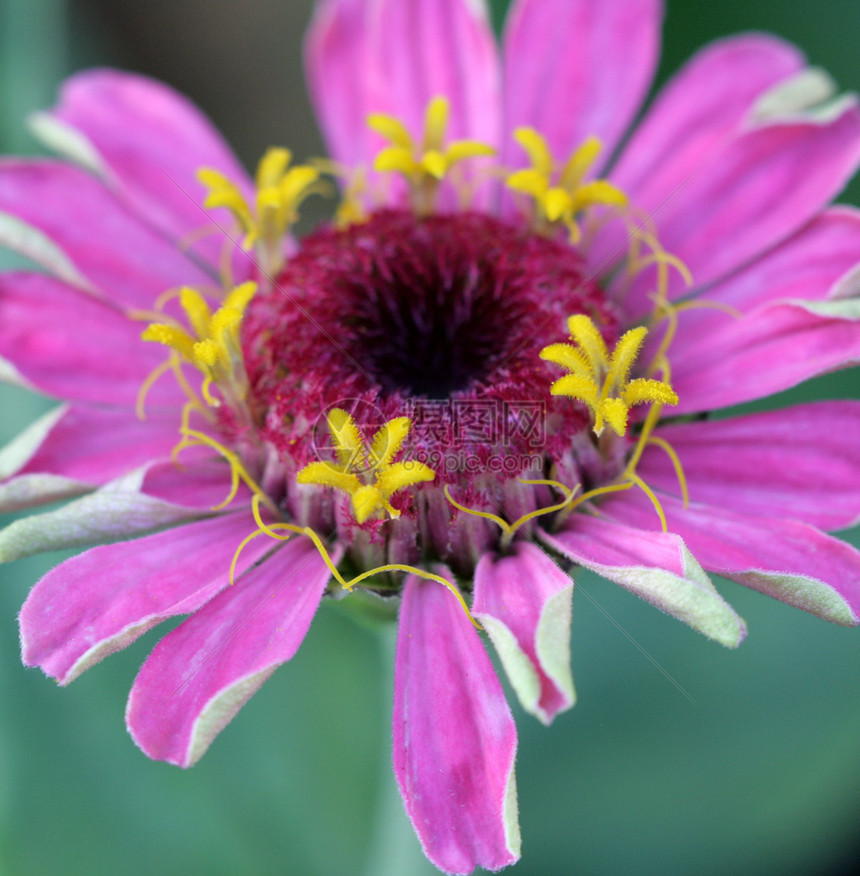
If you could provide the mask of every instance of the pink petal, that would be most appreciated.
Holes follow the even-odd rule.
[[[80,405],[55,410],[35,424],[0,454],[0,476],[14,473],[14,478],[0,482],[0,510],[14,510],[34,504],[42,504],[98,486],[152,460],[169,456],[179,439],[177,418],[151,417],[141,422],[131,409],[105,409]],[[21,459],[12,471],[5,470],[3,464],[4,455],[16,445]],[[19,501],[8,501],[15,496]]]
[[[673,386],[680,399],[679,405],[673,409],[673,414],[712,410],[767,396],[789,388],[819,374],[860,363],[860,324],[852,312],[857,302],[847,301],[820,304],[775,305],[762,308],[737,321],[728,316],[718,325],[716,321],[707,324],[708,332],[700,331],[697,345],[688,345],[678,354],[671,355]]]
[[[279,665],[291,659],[304,639],[331,575],[310,540],[299,537],[281,547],[275,555],[210,601],[159,642],[141,669],[131,691],[126,716],[127,726],[136,743],[148,756],[186,767],[193,765],[249,698]]]
[[[683,541],[676,534],[646,531],[585,514],[577,514],[571,518],[559,533],[540,535],[546,543],[577,563],[624,587],[659,609],[684,622],[710,638],[732,648],[738,646],[746,634],[745,624],[721,597]]]
[[[803,55],[796,47],[766,34],[744,34],[715,42],[698,52],[670,81],[662,90],[631,138],[612,173],[612,180],[623,189],[637,206],[648,209],[657,205],[689,177],[705,165],[708,160],[742,125],[756,99],[770,88],[800,71],[804,65]]]
[[[496,147],[500,141],[498,56],[484,0],[368,0],[322,0],[307,37],[306,56],[310,89],[332,156],[350,166],[371,163],[381,142],[367,133],[366,116],[373,112],[392,113],[401,119],[420,141],[426,105],[437,94],[449,98],[451,109],[448,137],[478,139]]]
[[[663,248],[686,263],[698,287],[721,278],[787,237],[818,213],[843,188],[860,162],[860,111],[854,98],[846,98],[825,114],[772,123],[748,131],[731,140],[725,148],[709,158],[675,190],[662,192],[651,200],[638,200],[635,205],[653,216]],[[653,305],[647,296],[654,289],[654,269],[644,270],[628,293],[627,304],[632,317],[649,311]],[[684,285],[673,271],[670,295],[682,293]]]
[[[383,79],[377,84],[396,114],[402,116],[409,130],[423,132],[424,113],[430,100],[438,94],[449,99],[451,107],[448,135],[451,139],[476,139],[497,147],[500,136],[500,71],[496,45],[484,0],[413,0],[409,4],[398,0],[377,0],[375,12],[378,29],[372,31],[371,48]]]
[[[0,562],[7,562],[46,551],[89,546],[147,533],[179,523],[210,515],[215,504],[224,500],[229,489],[229,476],[226,464],[219,462],[215,464],[203,462],[181,468],[172,463],[141,467],[106,484],[97,490],[54,510],[17,519],[0,531]],[[249,490],[239,496],[246,507]]]
[[[738,511],[744,515],[792,517],[826,530],[846,528],[860,522],[860,402],[822,402],[723,420],[661,426],[658,435],[670,443],[680,457],[692,501]],[[646,450],[636,472],[652,487],[669,494],[679,494],[678,482],[670,460],[662,449],[653,445]]]
[[[203,447],[181,452],[176,462],[170,461],[155,462],[147,467],[141,483],[142,492],[163,502],[203,511],[214,510],[225,501],[230,491],[231,481],[231,472],[228,462]],[[240,481],[232,507],[250,504],[251,492],[244,483]]]
[[[800,300],[820,301],[844,295],[846,283],[856,285],[852,279],[860,265],[860,211],[850,207],[834,207],[817,216],[796,234],[767,254],[707,291],[700,299],[730,307],[745,313],[768,304]],[[681,317],[680,330],[673,341],[670,351],[672,357],[700,348],[703,333],[717,327],[723,329],[734,323],[735,319],[724,311],[705,307],[684,311]]]
[[[211,223],[211,215],[201,209],[206,192],[194,175],[200,167],[210,167],[223,172],[249,194],[254,190],[245,172],[221,136],[204,114],[186,98],[159,82],[134,74],[104,69],[85,71],[69,78],[62,87],[59,104],[50,115],[83,135],[95,150],[113,188],[122,201],[170,239],[177,240]],[[212,264],[216,264],[225,238],[217,235],[194,244],[194,250],[204,255]],[[220,225],[230,227],[228,216],[219,211]]]
[[[542,550],[527,542],[517,542],[511,554],[501,557],[485,554],[478,563],[475,573],[472,611],[491,637],[511,682],[524,708],[548,725],[557,713],[572,707],[575,697],[570,668],[570,634],[573,582]]]
[[[601,162],[606,162],[637,111],[651,83],[659,54],[663,3],[656,0],[516,0],[509,13],[504,38],[505,98],[505,159],[512,167],[523,164],[522,150],[507,139],[517,126],[534,126],[547,140],[558,160],[564,161],[590,134],[599,137],[604,145]]]
[[[331,156],[349,167],[371,164],[373,153],[373,139],[365,121],[370,111],[367,72],[370,66],[368,43],[369,22],[366,12],[366,0],[319,0],[305,40],[305,66],[309,92]]]
[[[519,836],[514,769],[516,730],[502,690],[479,636],[453,595],[438,583],[409,576],[404,589],[399,623],[395,675],[393,734],[394,768],[405,806],[427,857],[446,873],[470,874],[475,867],[497,870],[519,859]]]
[[[118,302],[134,307],[151,308],[157,296],[174,286],[211,284],[212,278],[174,245],[165,240],[119,202],[106,186],[90,174],[75,167],[46,160],[7,160],[0,163],[0,209],[18,217],[43,232],[60,247],[83,274],[103,292]]]
[[[846,626],[860,623],[860,552],[851,546],[800,522],[773,518],[743,516],[726,509],[694,504],[685,509],[679,500],[661,494],[660,499],[667,517],[669,529],[681,536],[707,569],[823,618]],[[613,499],[601,506],[605,512],[635,526],[652,527],[654,518],[647,501],[636,495],[625,495],[624,499]]]
[[[230,565],[239,543],[255,528],[249,514],[237,513],[187,524],[133,541],[94,548],[59,565],[36,584],[21,610],[20,621],[24,665],[40,667],[64,686],[105,657],[125,647],[155,625],[172,616],[194,612],[227,585]],[[247,544],[236,566],[237,586],[244,584],[239,576],[274,547],[270,539],[261,537]]]
[[[14,477],[0,484],[0,513],[16,511],[80,496],[91,489],[88,485],[59,475],[41,474],[30,474]]]
[[[142,325],[89,295],[42,274],[0,273],[0,358],[7,360],[25,383],[48,395],[81,401],[133,407],[142,384],[147,375],[167,358],[163,347],[140,340]],[[150,393],[149,402],[153,410],[165,405],[178,410],[184,398],[173,379],[166,377],[157,382]]]

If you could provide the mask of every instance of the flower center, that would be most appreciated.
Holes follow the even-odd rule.
[[[250,303],[244,329],[246,365],[254,394],[267,408],[278,412],[278,423],[312,422],[322,411],[356,397],[375,404],[387,419],[404,414],[415,400],[487,399],[541,402],[562,409],[549,392],[546,367],[538,352],[558,337],[569,314],[582,313],[593,319],[610,344],[617,338],[617,320],[601,289],[585,277],[580,256],[571,247],[478,213],[417,216],[412,211],[380,210],[363,222],[345,229],[325,228],[307,237],[279,276],[274,292],[259,295]]]
[[[227,506],[243,481],[252,493],[252,513],[258,528],[239,545],[232,567],[247,542],[263,533],[277,540],[307,535],[345,590],[390,571],[416,574],[450,587],[468,613],[461,592],[448,581],[413,564],[441,559],[468,579],[484,550],[504,550],[540,516],[557,525],[577,506],[600,495],[637,486],[646,492],[667,528],[658,500],[634,470],[664,405],[678,402],[668,381],[630,375],[648,331],[634,327],[619,338],[617,311],[599,286],[582,271],[580,219],[590,206],[626,207],[626,196],[605,180],[585,180],[601,144],[590,137],[559,170],[541,134],[525,127],[515,132],[533,167],[508,175],[506,182],[531,221],[513,224],[476,212],[436,213],[442,183],[453,164],[494,151],[469,140],[444,144],[448,104],[440,97],[427,108],[424,142],[419,146],[396,118],[372,115],[368,123],[392,144],[378,155],[374,170],[402,175],[408,184],[410,209],[365,210],[365,175],[347,173],[345,196],[334,224],[296,243],[284,240],[303,198],[318,191],[319,166],[291,167],[287,150],[269,150],[258,168],[256,205],[219,172],[204,168],[198,175],[209,190],[206,206],[226,206],[246,235],[242,247],[257,249],[258,276],[217,300],[217,311],[194,289],[169,290],[157,301],[142,338],[170,347],[169,359],[145,379],[138,402],[140,411],[152,382],[171,369],[186,395],[176,452],[202,444],[229,462],[232,479]],[[670,374],[666,351],[675,329],[677,309],[667,302],[667,273],[673,267],[688,279],[686,268],[645,227],[633,227],[627,271],[630,277],[652,264],[658,269],[653,321],[668,320],[646,374]],[[329,532],[348,545],[348,561],[365,570],[347,582],[337,569],[319,532]],[[651,404],[634,446],[627,437],[630,407]],[[183,364],[193,364],[204,376],[199,395],[183,374]],[[186,319],[164,314],[162,305],[177,295]],[[190,422],[198,415],[217,427],[227,444]],[[550,383],[544,362],[564,367],[569,373]],[[683,474],[673,450],[664,442],[683,487]],[[562,225],[567,227],[571,247],[558,241]],[[571,344],[557,340],[566,321]],[[364,584],[387,592],[397,584]]]
[[[338,276],[330,276],[339,288],[348,351],[385,393],[445,399],[486,382],[511,351],[512,342],[522,338],[524,325],[533,323],[528,317],[529,291],[523,288],[530,266],[522,263],[529,247],[516,230],[474,214],[460,217],[429,217],[417,221],[408,213],[378,214],[370,228],[365,228],[346,255]],[[370,241],[375,253],[364,247]]]

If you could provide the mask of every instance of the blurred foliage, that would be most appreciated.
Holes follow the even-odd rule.
[[[518,767],[524,858],[513,874],[814,874],[834,872],[850,857],[860,818],[860,639],[857,632],[835,627],[727,582],[722,591],[748,621],[751,636],[737,652],[723,650],[606,582],[582,574],[575,599],[573,662],[580,704],[545,729],[514,707],[521,733]],[[191,772],[148,761],[134,746],[123,728],[123,702],[136,669],[165,629],[152,632],[63,690],[19,664],[15,615],[31,584],[62,556],[33,558],[4,568],[0,602],[0,875],[13,876],[179,873],[413,876],[430,873],[400,807],[389,765],[392,638],[354,624],[342,605],[325,606],[296,658],[272,677]],[[308,0],[252,0],[205,4],[167,0],[4,0],[0,8],[0,143],[4,151],[33,151],[22,124],[27,111],[51,104],[59,78],[76,67],[109,62],[165,78],[205,107],[250,165],[270,142],[297,144],[299,153],[320,151],[301,82],[298,42],[310,9]],[[860,87],[860,22],[856,0],[669,1],[661,80],[705,41],[743,29],[772,30],[798,43],[846,88]],[[0,439],[7,440],[48,405],[20,390],[0,386]],[[857,395],[857,371],[814,381],[777,401]],[[856,203],[860,190],[855,180],[846,197]],[[498,22],[507,3],[493,3]]]

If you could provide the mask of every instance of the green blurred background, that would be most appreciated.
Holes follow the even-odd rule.
[[[547,730],[514,706],[520,732],[518,775],[524,857],[514,874],[826,874],[848,869],[860,832],[860,633],[830,625],[725,581],[721,589],[749,623],[750,637],[736,653],[722,649],[607,583],[585,574],[578,580],[572,648],[579,704]],[[298,656],[266,684],[190,772],[148,761],[132,743],[123,726],[124,700],[137,668],[164,630],[152,632],[64,689],[19,663],[15,615],[31,584],[62,556],[53,555],[4,566],[0,591],[0,876],[64,874],[264,874],[410,876],[437,872],[424,861],[402,813],[389,764],[392,635],[364,629],[338,605],[323,608]],[[60,78],[87,65],[117,65],[164,79],[202,105],[250,166],[269,144],[289,144],[300,157],[322,151],[302,83],[300,41],[310,13],[311,0],[69,0],[0,0],[0,152],[36,151],[23,126],[27,112],[52,104]],[[798,43],[846,89],[860,88],[860,4],[855,0],[669,1],[661,80],[704,42],[748,28],[773,31]],[[8,440],[49,405],[10,387],[0,387],[0,441]],[[814,398],[858,396],[857,371],[816,381],[767,405]],[[856,180],[843,199],[858,204],[860,186]],[[642,651],[663,667],[687,695],[655,667]],[[507,3],[494,4],[500,21]]]

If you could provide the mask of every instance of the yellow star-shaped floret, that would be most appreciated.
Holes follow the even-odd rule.
[[[389,504],[390,497],[397,491],[435,478],[435,472],[423,463],[412,461],[393,462],[409,432],[411,421],[408,417],[393,418],[378,430],[369,447],[352,417],[345,411],[335,408],[327,415],[327,424],[333,441],[337,462],[313,462],[302,468],[297,475],[297,483],[334,487],[351,495],[354,518],[360,525],[378,511],[385,510],[394,519],[401,514]]]
[[[169,347],[202,372],[206,378],[204,394],[211,404],[215,403],[208,393],[208,384],[212,382],[222,385],[230,384],[233,389],[243,386],[245,381],[243,358],[239,335],[239,328],[247,306],[257,290],[257,283],[247,282],[236,287],[228,294],[219,308],[213,313],[203,296],[195,289],[188,287],[181,288],[180,303],[188,321],[190,331],[173,322],[150,323],[141,335],[143,340],[159,343]]]
[[[511,173],[505,182],[509,189],[528,195],[534,202],[536,227],[543,229],[554,229],[559,222],[567,228],[572,244],[579,241],[581,232],[576,216],[589,206],[602,205],[621,207],[627,205],[627,198],[621,190],[605,180],[583,181],[603,147],[597,137],[589,137],[571,156],[558,175],[552,154],[544,137],[531,127],[520,127],[513,135],[529,156],[532,167]]]
[[[540,353],[540,357],[568,369],[570,373],[552,383],[551,391],[552,395],[564,395],[584,402],[593,413],[595,434],[601,435],[607,422],[620,437],[626,433],[629,408],[642,403],[678,404],[678,396],[667,383],[649,378],[629,379],[630,371],[643,345],[648,330],[642,327],[631,329],[620,338],[610,357],[605,343],[598,329],[589,317],[580,314],[569,317],[568,328],[574,344],[558,343],[547,346]]]
[[[432,198],[439,184],[456,164],[470,158],[495,155],[497,151],[487,144],[472,140],[460,140],[444,145],[450,109],[449,100],[438,95],[432,99],[426,108],[423,139],[420,147],[415,142],[403,122],[391,115],[375,113],[368,116],[367,124],[391,144],[379,151],[373,167],[380,172],[394,172],[402,174],[411,185],[417,206],[432,207]]]
[[[303,201],[315,191],[321,172],[308,164],[289,167],[293,156],[289,150],[282,148],[269,148],[259,162],[256,174],[256,197],[252,207],[236,183],[219,171],[209,168],[201,168],[196,175],[209,192],[203,204],[207,209],[225,207],[231,212],[244,235],[242,246],[246,251],[256,248],[262,262],[261,267],[269,274],[276,273],[283,264],[283,240],[290,228],[298,219],[298,210]]]

